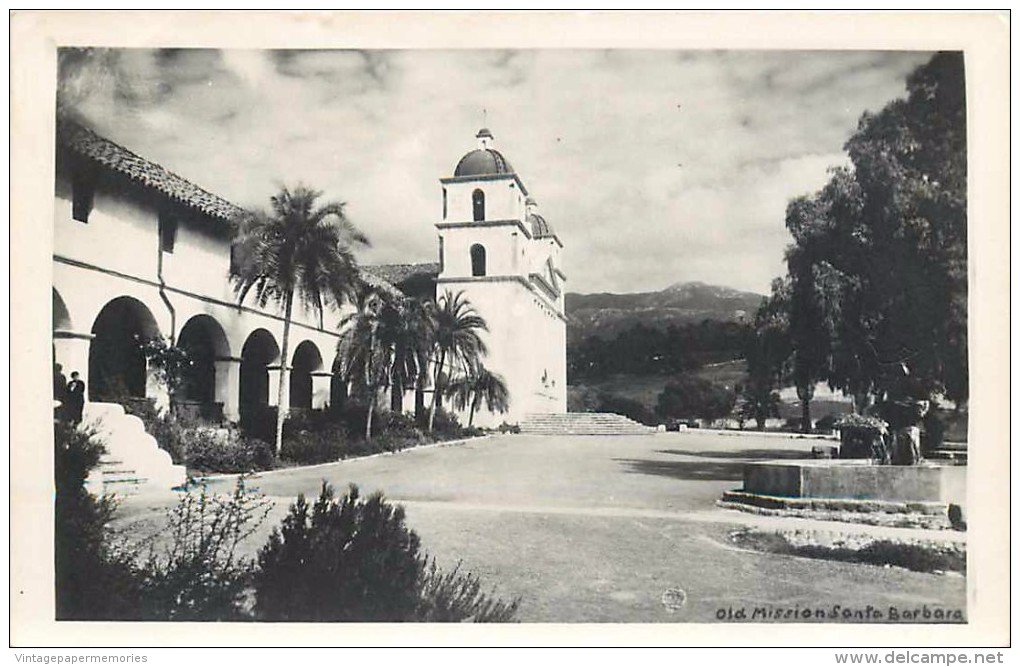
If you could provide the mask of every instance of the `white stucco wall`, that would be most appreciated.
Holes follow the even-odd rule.
[[[447,209],[446,222],[460,222],[473,221],[473,207],[472,194],[477,188],[485,193],[485,220],[497,220],[524,219],[524,195],[512,174],[488,180],[462,181],[448,181],[443,184],[447,192]]]
[[[200,315],[209,315],[223,332],[228,348],[217,366],[217,383],[226,382],[216,398],[224,403],[229,416],[237,407],[236,367],[245,342],[256,330],[265,329],[281,347],[284,321],[274,303],[261,311],[250,297],[240,308],[229,280],[230,240],[224,231],[217,231],[202,219],[180,219],[173,253],[162,253],[165,288],[160,295],[158,213],[156,205],[125,194],[97,188],[87,224],[72,219],[71,186],[61,174],[55,185],[53,289],[68,312],[54,336],[54,351],[66,374],[76,369],[88,383],[88,359],[91,331],[103,307],[119,297],[130,297],[142,303],[162,336],[179,335],[190,319]],[[330,369],[336,354],[337,328],[342,312],[328,311],[320,329],[318,313],[298,306],[293,314],[287,365],[291,365],[297,346],[306,340],[314,345],[322,359],[322,368]],[[320,406],[328,399],[328,382],[318,378],[314,384],[313,404]]]

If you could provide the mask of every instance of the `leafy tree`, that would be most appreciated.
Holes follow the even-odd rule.
[[[433,316],[432,327],[435,363],[433,379],[433,403],[429,418],[429,431],[433,429],[436,411],[441,407],[441,398],[445,391],[445,370],[447,363],[452,368],[468,369],[477,364],[487,352],[487,348],[481,337],[481,332],[488,332],[487,324],[461,292],[453,293],[447,291],[438,299],[436,308],[432,312]]]
[[[764,430],[766,419],[778,415],[779,397],[776,391],[785,373],[786,364],[790,354],[789,323],[789,309],[790,289],[789,280],[777,279],[773,281],[771,295],[762,302],[755,316],[752,334],[746,347],[747,375],[741,391],[741,416],[756,419],[758,430]]]
[[[324,308],[339,305],[351,297],[358,282],[358,267],[352,248],[358,245],[368,245],[368,240],[346,217],[343,203],[331,202],[315,206],[322,193],[300,185],[291,190],[284,186],[271,200],[271,213],[256,211],[238,221],[239,233],[233,282],[241,304],[252,290],[258,305],[263,308],[272,301],[282,308],[284,320],[281,354],[284,366],[289,358],[289,336],[295,298],[303,305],[317,312],[321,324]],[[287,410],[282,400],[286,393],[286,376],[281,372],[279,380],[280,405],[278,410],[275,448],[280,451]]]
[[[814,197],[793,201],[786,221],[796,243],[787,255],[794,292],[790,311],[798,388],[822,366],[830,384],[854,396],[857,410],[894,390],[904,367],[908,368],[917,392],[924,395],[943,392],[959,406],[967,397],[966,114],[963,59],[961,53],[939,53],[908,77],[906,99],[895,100],[878,113],[866,113],[845,146],[853,167],[833,170],[829,183]],[[828,349],[805,333],[814,328],[828,333]]]
[[[491,412],[505,413],[509,408],[509,392],[502,376],[487,369],[480,364],[475,364],[468,372],[453,379],[447,389],[448,395],[452,397],[454,406],[460,411],[469,406],[469,427],[473,425],[473,417],[477,409],[484,403],[487,409]]]
[[[793,351],[791,375],[802,408],[802,432],[809,433],[811,429],[810,403],[813,397],[816,384],[827,375],[831,338],[829,323],[825,313],[823,296],[819,294],[820,282],[816,273],[814,253],[815,249],[806,236],[804,230],[817,226],[827,213],[823,203],[817,198],[800,197],[790,202],[787,209],[786,225],[796,240],[805,240],[790,247],[786,255],[790,279],[789,314],[789,335]]]
[[[137,341],[138,345],[157,381],[166,388],[172,403],[178,391],[187,380],[187,373],[193,363],[188,350],[175,345],[167,339],[161,336],[155,336],[148,339]]]

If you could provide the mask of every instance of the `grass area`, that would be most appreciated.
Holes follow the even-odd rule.
[[[963,547],[944,545],[893,542],[889,540],[875,540],[857,544],[834,543],[830,544],[812,543],[801,540],[794,541],[782,534],[748,529],[732,532],[731,539],[738,546],[761,552],[799,556],[808,558],[856,563],[864,563],[879,566],[895,566],[918,572],[949,572],[966,573],[966,552]]]

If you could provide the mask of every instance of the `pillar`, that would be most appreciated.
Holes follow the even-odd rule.
[[[330,404],[331,387],[333,375],[328,371],[317,371],[312,373],[312,400],[311,407],[314,409],[324,409]]]
[[[70,379],[71,373],[77,371],[81,379],[86,383],[86,397],[90,388],[88,376],[89,370],[89,353],[91,341],[96,337],[92,334],[63,330],[55,330],[53,335],[54,361],[62,367],[61,372],[68,382]]]
[[[289,410],[289,380],[290,368],[281,365],[267,367],[269,380],[268,404],[271,406],[277,406],[286,414]],[[283,396],[280,395],[280,380],[281,372],[283,375]]]
[[[240,357],[222,357],[216,359],[214,363],[215,371],[214,401],[223,405],[223,417],[229,421],[238,421],[240,417],[239,401],[240,397],[240,365],[242,361]]]

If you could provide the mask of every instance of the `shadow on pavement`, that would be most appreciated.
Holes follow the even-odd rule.
[[[811,452],[796,450],[753,449],[734,451],[692,451],[673,449],[656,450],[656,453],[664,454],[688,456],[701,458],[738,459],[811,459]]]
[[[629,467],[629,472],[635,473],[661,476],[684,480],[707,481],[713,480],[718,481],[728,480],[739,481],[743,480],[743,462],[692,461],[670,461],[639,459],[612,459]]]

